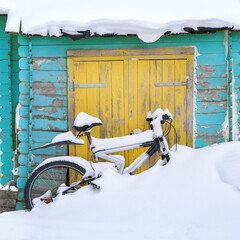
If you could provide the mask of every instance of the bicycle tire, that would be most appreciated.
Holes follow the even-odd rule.
[[[69,179],[69,169],[76,172],[72,175],[76,180],[76,176],[78,177],[84,175],[86,171],[83,167],[75,163],[65,160],[57,160],[43,165],[35,170],[28,179],[25,186],[24,193],[24,199],[27,210],[31,210],[35,205],[36,199],[41,198],[44,192],[51,191],[51,194],[55,194],[57,196],[57,192],[60,185],[64,183],[68,186],[72,179]],[[52,184],[53,181],[56,184]],[[73,175],[76,173],[78,175]]]

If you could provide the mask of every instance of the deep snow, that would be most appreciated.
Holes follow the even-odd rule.
[[[61,29],[68,33],[75,33],[79,30],[81,31],[90,30],[93,35],[95,33],[102,34],[116,33],[125,35],[128,34],[135,34],[144,41],[149,42],[154,42],[166,32],[179,33],[184,32],[183,27],[191,27],[195,29],[198,27],[232,27],[236,30],[240,30],[240,21],[239,14],[240,4],[239,0],[210,0],[193,1],[189,0],[167,0],[150,0],[146,1],[140,0],[123,0],[119,1],[103,0],[92,0],[88,1],[80,0],[72,0],[68,1],[62,0],[40,0],[36,6],[35,1],[29,0],[0,0],[0,12],[8,10],[8,20],[6,30],[8,32],[18,32],[21,24],[21,31],[26,34],[35,34],[61,36]]]
[[[74,193],[59,197],[54,203],[37,207],[30,212],[21,211],[0,214],[1,240],[64,239],[121,239],[188,240],[216,240],[238,240],[240,235],[240,142],[233,142],[214,145],[200,149],[193,149],[179,145],[177,152],[171,152],[171,161],[164,167],[159,162],[153,167],[143,173],[133,176],[117,174],[112,168],[104,171],[102,177],[96,181],[101,187],[100,191],[94,191],[90,186],[85,187]]]

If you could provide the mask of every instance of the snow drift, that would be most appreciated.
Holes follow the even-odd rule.
[[[195,29],[198,27],[212,27],[216,28],[226,27],[233,28],[236,30],[240,30],[240,20],[239,16],[240,2],[237,0],[229,0],[228,2],[221,0],[214,0],[210,1],[206,0],[197,1],[183,0],[171,0],[167,1],[159,0],[152,0],[146,1],[140,0],[125,0],[119,1],[101,0],[93,0],[89,1],[77,0],[66,1],[62,0],[43,0],[37,3],[37,7],[35,2],[30,0],[1,0],[0,7],[9,9],[6,32],[19,32],[21,23],[21,31],[25,34],[33,34],[61,36],[60,28],[65,32],[75,34],[79,31],[83,31],[90,30],[91,34],[106,34],[113,33],[122,35],[135,34],[141,39],[146,42],[154,42],[166,32],[170,31],[173,33],[182,33],[184,27],[190,27]]]
[[[164,167],[158,162],[154,167],[138,175],[131,176],[118,174],[112,169],[105,170],[102,177],[96,181],[101,187],[101,191],[93,191],[91,186],[85,187],[74,193],[59,197],[54,203],[37,207],[30,212],[20,211],[0,215],[1,236],[2,240],[55,239],[76,239],[80,238],[95,239],[157,239],[174,240],[199,239],[238,240],[240,235],[239,223],[240,219],[240,142],[233,142],[214,145],[200,149],[193,149],[179,145],[177,152],[171,152],[171,161]]]

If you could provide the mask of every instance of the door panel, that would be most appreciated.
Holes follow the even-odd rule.
[[[186,82],[186,78],[192,65],[191,61],[189,62],[189,57],[185,57],[181,55],[181,58],[175,56],[171,59],[156,59],[152,56],[147,55],[134,58],[126,56],[113,57],[109,56],[103,57],[99,60],[89,57],[74,57],[69,60],[69,82],[75,81],[75,88],[69,90],[70,99],[69,104],[69,109],[70,117],[69,126],[71,126],[74,119],[79,112],[83,111],[102,120],[103,126],[92,128],[92,135],[95,137],[114,137],[128,135],[138,128],[143,131],[149,129],[148,123],[145,119],[148,111],[153,111],[157,108],[168,108],[172,114],[175,121],[173,125],[176,127],[178,134],[178,143],[191,146],[192,144],[192,128],[186,125],[192,124],[192,120],[187,119],[192,114],[186,114],[193,109],[187,107],[193,105],[187,103],[187,93],[192,89],[187,89]],[[89,160],[91,156],[86,146],[80,146],[76,147],[70,147],[70,155],[77,155],[85,158]],[[126,167],[145,150],[139,149],[129,151],[124,153],[126,160]],[[153,165],[155,161],[160,156],[156,156],[143,166],[142,170]],[[168,139],[171,147],[175,142],[173,130],[169,135]]]

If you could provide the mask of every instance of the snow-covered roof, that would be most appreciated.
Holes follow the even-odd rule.
[[[197,30],[198,27],[219,28],[228,27],[236,30],[240,30],[240,20],[239,16],[240,4],[240,0],[203,0],[199,1],[185,0],[147,0],[123,0],[119,1],[105,0],[72,0],[68,1],[62,0],[42,0],[37,2],[30,0],[1,0],[0,4],[0,8],[9,9],[6,30],[8,32],[19,32],[21,24],[21,31],[25,34],[51,35],[58,36],[62,36],[62,31],[71,34],[79,34],[79,31],[85,31],[90,30],[90,35],[96,33],[101,35],[112,33],[121,35],[136,34],[141,39],[146,42],[154,42],[166,32],[177,33],[183,33],[186,26],[189,31]]]

